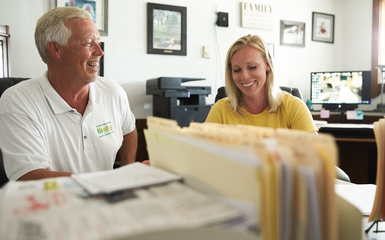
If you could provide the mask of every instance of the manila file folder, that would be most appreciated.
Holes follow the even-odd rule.
[[[200,190],[208,193],[230,198],[252,202],[254,204],[257,212],[259,197],[259,186],[257,177],[258,165],[261,163],[251,149],[237,149],[231,148],[200,139],[193,136],[186,135],[176,132],[172,133],[154,129],[145,130],[148,153],[152,166],[182,175],[185,183]]]

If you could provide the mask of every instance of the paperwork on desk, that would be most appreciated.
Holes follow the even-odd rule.
[[[152,117],[147,117],[147,123],[148,129],[145,134],[151,165],[183,176],[185,182],[191,185],[202,182],[208,186],[207,191],[229,198],[250,202],[255,205],[258,226],[264,239],[275,240],[303,239],[326,240],[337,240],[337,225],[336,196],[334,192],[335,167],[337,163],[338,153],[336,145],[332,136],[325,134],[316,135],[301,131],[282,129],[273,129],[250,126],[238,126],[209,123],[190,123],[190,127],[178,128],[176,121]]]
[[[199,192],[177,181],[161,185],[138,188],[123,194],[131,196],[112,204],[102,196],[92,197],[88,194],[71,178],[55,178],[43,180],[22,182],[10,182],[1,189],[0,210],[0,239],[14,240],[23,239],[37,239],[41,240],[56,239],[60,240],[65,239],[77,240],[92,239],[118,239],[150,232],[172,229],[192,228],[216,224],[231,220],[239,219],[241,215],[239,211],[232,207],[219,201],[215,198]]]
[[[137,162],[113,170],[72,175],[72,178],[90,194],[94,195],[101,194],[108,194],[119,191],[141,187],[144,187],[183,179],[180,175],[173,174],[163,170],[159,169]]]
[[[361,211],[364,216],[369,216],[372,210],[375,196],[376,189],[376,185],[372,184],[336,184],[335,187],[335,192],[353,205]]]

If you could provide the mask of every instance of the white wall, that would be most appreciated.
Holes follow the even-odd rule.
[[[276,64],[280,85],[299,87],[303,94],[305,100],[310,98],[310,71],[356,70],[371,70],[371,34],[372,0],[271,0],[267,2],[273,5],[275,13],[273,30],[264,30],[240,28],[240,1],[232,0],[199,0],[191,1],[171,0],[151,1],[158,3],[187,7],[187,56],[171,56],[150,54],[146,53],[147,38],[146,34],[147,24],[146,9],[147,1],[141,0],[109,0],[109,17],[108,36],[101,37],[105,44],[105,76],[115,79],[127,92],[132,109],[137,118],[144,118],[152,114],[152,96],[145,96],[145,85],[147,79],[163,76],[202,78],[207,79],[192,84],[212,87],[212,94],[207,99],[207,103],[213,103],[216,91],[219,86],[224,85],[224,60],[228,47],[238,38],[249,33],[260,35],[269,43],[274,43]],[[45,12],[50,9],[50,0],[0,0],[0,25],[10,25],[11,37],[11,77],[33,77],[40,76],[46,69],[37,52],[34,42],[33,35],[36,21]],[[334,44],[323,43],[311,41],[312,12],[321,12],[335,15],[335,35]],[[280,46],[280,20],[306,22],[305,48]],[[229,12],[229,28],[214,27],[217,11]],[[208,59],[202,57],[202,46],[212,46],[212,57]],[[263,3],[264,0],[250,0],[246,2]],[[215,47],[218,46],[219,54],[215,54]],[[214,39],[215,31],[218,38],[217,43]]]

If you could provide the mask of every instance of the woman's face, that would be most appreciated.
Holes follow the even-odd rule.
[[[262,52],[253,47],[248,46],[239,50],[234,53],[231,59],[231,63],[232,75],[234,82],[238,88],[242,93],[243,97],[264,97],[264,86],[266,82],[267,72],[270,68],[264,60],[262,56]]]

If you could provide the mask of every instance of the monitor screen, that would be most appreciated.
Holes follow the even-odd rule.
[[[359,106],[358,104],[371,104],[371,71],[336,71],[334,72],[311,72],[311,100],[312,104],[322,104],[325,109],[353,109]]]

